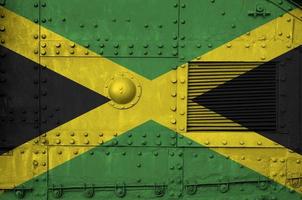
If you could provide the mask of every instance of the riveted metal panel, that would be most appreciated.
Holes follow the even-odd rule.
[[[178,23],[178,1],[164,1],[156,0],[142,1],[136,0],[124,1],[120,0],[116,1],[97,0],[93,0],[88,3],[78,0],[71,1],[65,0],[50,1],[44,0],[41,3],[41,24],[46,27],[90,49],[99,54],[109,57],[176,57],[178,53],[177,51]],[[43,55],[48,56],[90,56],[85,52],[77,51],[77,47],[70,43],[59,41],[49,35],[43,42]]]
[[[218,199],[222,199],[228,196],[237,199],[245,198],[248,194],[249,197],[258,198],[264,197],[269,198],[276,198],[277,193],[283,190],[283,189],[276,185],[272,180],[267,177],[262,176],[249,169],[246,168],[242,165],[231,161],[226,158],[207,150],[206,148],[202,149],[196,148],[185,148],[184,153],[184,161],[185,165],[184,170],[184,177],[185,191],[184,196],[189,199],[207,198],[211,198],[211,193],[215,192],[215,197]],[[286,163],[284,158],[275,158],[263,157],[256,162],[262,162],[262,167],[266,170],[271,172],[272,176],[285,176]],[[242,149],[241,149],[237,156],[240,156],[242,160],[247,160],[247,162],[251,162],[254,158],[250,157],[248,154],[244,155]],[[280,192],[280,198],[283,199],[283,194]],[[273,191],[277,192],[274,195]]]
[[[52,164],[62,157],[69,157],[75,154],[82,154],[76,158],[71,162],[52,170],[48,171],[49,182],[48,183],[48,195],[49,199],[53,199],[58,198],[60,191],[65,199],[72,199],[87,195],[87,190],[92,190],[94,198],[101,198],[118,199],[122,197],[128,199],[149,198],[157,198],[162,197],[166,199],[168,195],[174,196],[181,191],[178,185],[181,185],[182,179],[181,180],[182,159],[181,155],[178,155],[176,149],[164,148],[150,148],[146,147],[142,148],[136,147],[137,148],[129,147],[122,148],[112,147],[99,147],[84,153],[86,147],[76,147],[66,146],[64,147],[54,146],[49,148],[49,167],[53,168]]]

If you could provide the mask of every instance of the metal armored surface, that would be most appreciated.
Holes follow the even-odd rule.
[[[0,120],[0,200],[29,199],[39,200],[56,199],[181,199],[228,200],[295,200],[302,199],[302,50],[302,19],[301,0],[261,0],[255,1],[233,0],[88,0],[0,0]]]

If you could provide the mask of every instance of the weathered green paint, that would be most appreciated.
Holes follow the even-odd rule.
[[[81,44],[100,54],[148,78],[153,79],[179,65],[209,51],[283,14],[285,10],[268,1],[264,0],[255,1],[239,0],[230,1],[226,0],[215,1],[185,0],[171,0],[167,1],[155,0],[142,1],[138,0],[117,0],[113,1],[101,0],[92,0],[88,2],[79,0],[63,0],[41,1],[41,7],[34,7],[38,1],[34,0],[27,1],[11,0],[6,2],[6,7],[32,20],[36,20],[40,8],[40,21],[41,25],[62,35],[69,39]],[[269,15],[250,16],[250,13],[256,12],[260,8]],[[284,0],[282,8],[292,9],[293,5]]]
[[[175,147],[177,142],[177,136],[175,132],[165,127],[160,125],[154,121],[150,120],[131,130],[119,137],[115,138],[110,142],[105,143],[104,145],[107,146],[125,146],[130,147],[128,146],[138,147],[136,146],[142,147],[146,146],[147,147]]]
[[[48,199],[56,199],[54,194],[59,193],[59,188],[63,188],[63,194],[61,199],[87,199],[87,193],[91,192],[91,187],[94,186],[94,192],[93,199],[120,199],[116,193],[122,194],[123,185],[127,189],[123,199],[171,199],[175,198],[186,199],[202,199],[206,200],[213,199],[221,200],[264,199],[285,199],[296,200],[301,199],[299,194],[292,192],[257,173],[205,147],[195,145],[193,148],[185,147],[187,148],[148,146],[136,144],[136,148],[132,145],[122,147],[118,145],[137,135],[148,142],[155,140],[150,136],[158,132],[154,131],[148,131],[148,136],[144,136],[144,132],[148,130],[155,130],[159,131],[162,135],[166,134],[173,137],[177,134],[152,121],[150,121],[116,138],[120,143],[112,146],[111,140],[107,145],[97,147],[75,158],[20,186],[28,189],[33,188],[31,192],[26,193],[26,199],[46,199],[46,187],[48,187]],[[16,199],[14,192],[6,192],[0,198],[1,199],[9,200]],[[162,197],[156,197],[155,188],[160,191],[160,186],[164,186],[164,192],[162,192]],[[73,147],[59,147],[63,154],[67,148],[74,148]],[[189,140],[178,135],[178,139],[182,138],[187,144]],[[59,155],[49,155],[50,162],[53,157]],[[194,194],[194,186],[191,185],[197,185],[197,189]],[[58,148],[53,146],[49,148],[53,153],[52,148]]]

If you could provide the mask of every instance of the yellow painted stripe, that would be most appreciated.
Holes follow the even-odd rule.
[[[89,130],[89,139],[92,146],[80,152],[80,154],[91,148],[98,141],[107,141],[112,138],[114,134],[110,127],[116,126],[118,121],[119,126],[116,127],[116,133],[120,133],[138,125],[143,122],[151,118],[161,123],[169,128],[174,129],[173,121],[175,114],[171,112],[168,105],[172,106],[176,103],[175,98],[171,97],[171,92],[176,91],[175,84],[167,83],[167,80],[174,80],[176,75],[174,70],[152,81],[148,81],[138,75],[134,75],[142,85],[144,92],[138,104],[132,109],[122,111],[114,109],[107,104],[73,120],[53,130],[46,134],[46,138],[41,137],[40,142],[58,143],[58,139],[62,140],[60,144],[68,144],[73,140],[77,144],[84,144],[88,141],[77,139],[70,139],[75,136],[64,134],[74,129],[77,133]],[[42,57],[40,62],[44,64],[49,68],[85,86],[98,92],[104,95],[104,80],[120,70],[128,70],[106,59],[96,55],[96,58],[60,58]],[[22,48],[7,41],[4,45],[20,54],[32,60],[36,60],[36,56],[29,53],[28,49],[32,48],[32,44],[26,45]],[[225,136],[227,133],[214,133],[191,134],[185,134],[203,145],[202,139],[206,138],[207,140],[212,141],[211,136],[216,141],[220,134]],[[275,145],[273,142],[255,133],[246,134],[246,139],[247,143],[256,139],[261,139],[263,145]],[[236,151],[229,148],[212,148],[225,156],[229,156],[236,161]],[[19,19],[13,23],[15,24],[20,20],[20,24],[31,24],[27,26],[31,29],[36,25],[25,19],[10,12],[9,14]],[[200,58],[205,61],[215,60],[219,59],[219,53],[210,55],[218,49]],[[265,175],[270,176],[258,167],[259,165],[241,162],[238,158],[239,162]],[[30,175],[27,175],[11,181],[16,185],[30,179]],[[45,29],[41,29],[43,33],[50,37],[61,38],[64,40],[69,41],[54,33]],[[56,166],[71,159],[74,156],[68,156],[67,158],[59,159],[51,166]],[[42,167],[45,161],[41,160],[42,165],[40,169],[35,171],[34,176],[38,175],[46,171],[47,166]],[[16,158],[17,152],[22,153],[22,149],[27,148],[23,145],[13,151],[13,157]],[[230,133],[226,136],[234,139],[240,136],[236,133]],[[35,140],[29,142],[30,146],[28,149],[34,149]],[[30,34],[21,36],[23,40],[30,39]],[[6,175],[13,174],[9,177],[16,177],[13,172],[5,172]],[[232,61],[236,60],[234,50],[233,53]],[[95,121],[100,122],[104,120],[101,124],[96,125]],[[105,134],[100,134],[100,130],[104,130]],[[223,60],[232,60],[229,58],[221,58]],[[238,60],[246,60],[244,56]],[[283,180],[278,180],[279,182],[285,184]],[[87,124],[87,127],[83,127],[82,124]],[[83,63],[80,65],[76,64],[79,62]],[[288,150],[282,148],[283,152]],[[285,52],[280,51],[279,55]],[[104,72],[109,74],[102,75]],[[216,144],[211,142],[209,145]],[[261,54],[261,60],[264,58]],[[264,60],[268,60],[267,56]],[[92,67],[87,70],[91,65]]]
[[[0,156],[0,188],[11,188],[35,177],[85,152],[94,147],[110,140],[114,137],[151,119],[155,120],[169,128],[174,129],[173,117],[173,113],[168,105],[174,105],[176,102],[176,98],[171,96],[171,91],[176,90],[176,84],[173,83],[167,84],[167,80],[175,79],[176,73],[172,71],[167,73],[165,77],[159,78],[155,81],[151,81],[140,76],[119,65],[88,50],[47,29],[41,27],[41,45],[43,45],[43,37],[66,44],[70,44],[77,52],[89,52],[90,57],[56,57],[38,56],[36,49],[39,42],[36,36],[38,28],[38,25],[2,7],[1,8],[5,15],[5,27],[7,31],[2,35],[5,39],[4,46],[31,60],[35,61],[64,76],[84,86],[101,94],[106,95],[105,90],[105,83],[115,74],[121,72],[127,72],[133,75],[140,85],[144,89],[139,101],[134,107],[124,110],[120,110],[112,107],[110,102],[95,109],[64,124],[48,132],[40,137],[34,139],[16,148],[12,151],[10,156]],[[75,148],[71,148],[57,159],[52,160],[52,163],[47,163],[46,149],[46,145],[69,145],[79,148],[78,153],[74,154]],[[28,41],[22,45],[18,45],[22,41]],[[78,145],[87,145],[89,146],[80,148]],[[44,54],[45,49],[41,49],[41,54]]]
[[[302,171],[302,155],[295,153],[288,149],[270,140],[255,132],[207,132],[181,133],[185,136],[205,146],[211,147],[211,149],[241,164],[258,172],[263,175],[271,178],[281,184],[293,189],[298,192],[302,193],[302,186],[297,188],[290,186],[290,180],[286,179],[296,174],[301,177]],[[202,55],[194,60],[203,62],[214,61],[224,61],[265,62],[273,59],[301,45],[302,45],[302,22],[293,16],[302,16],[302,10],[296,9],[285,15],[259,27],[250,32],[235,39],[221,46],[206,54]],[[257,150],[252,148],[257,146]],[[224,83],[219,83],[216,86]]]

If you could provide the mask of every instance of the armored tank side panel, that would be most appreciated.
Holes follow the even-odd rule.
[[[298,200],[302,198],[302,4],[300,0],[143,0],[0,0],[0,200],[82,200],[86,199],[165,200]]]

